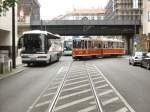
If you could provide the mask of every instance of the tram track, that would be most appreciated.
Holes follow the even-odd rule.
[[[58,89],[52,103],[51,104],[48,110],[48,112],[52,112],[53,109],[56,103],[62,89],[67,76],[70,69],[72,62],[69,66],[69,67],[60,85],[58,88]]]
[[[127,102],[123,97],[115,88],[104,75],[96,66],[90,63],[91,64],[86,64],[88,73],[91,79],[92,82],[93,80],[93,88],[95,88],[94,91],[95,89],[95,94],[98,99],[100,103],[100,107],[102,112],[135,112],[135,111]],[[97,75],[97,79],[93,77],[96,77]]]
[[[133,107],[129,106],[127,102],[125,102],[121,95],[118,93],[107,79],[95,65],[90,64],[86,62],[79,61],[75,61],[64,67],[58,70],[56,78],[52,83],[42,94],[38,100],[34,105],[34,109],[33,107],[31,111],[28,112],[136,112],[131,108]]]

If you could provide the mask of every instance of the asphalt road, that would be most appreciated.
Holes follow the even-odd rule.
[[[71,57],[62,57],[60,61],[60,62],[55,63],[45,67],[39,66],[30,67],[25,71],[16,75],[8,77],[4,79],[0,80],[0,112],[26,112],[44,90],[54,79],[61,68],[69,65],[72,61]],[[79,64],[84,62],[84,63],[97,66],[99,69],[106,77],[118,91],[125,99],[132,108],[137,112],[150,112],[150,105],[149,107],[150,101],[150,70],[147,70],[143,68],[136,66],[132,66],[128,64],[128,60],[123,58],[106,58],[102,59],[88,60],[81,61],[77,61]],[[74,72],[76,73],[76,69]]]
[[[0,112],[26,112],[30,106],[40,94],[48,85],[52,81],[56,74],[59,69],[65,62],[61,61],[60,62],[54,63],[48,66],[40,66],[26,67],[29,69],[27,69],[23,72],[19,73],[16,75],[11,76],[4,79],[0,80]]]
[[[104,59],[94,60],[87,61],[90,63],[94,63],[103,73],[113,85],[121,94],[134,109],[137,112],[150,112],[150,70],[145,69],[138,66],[132,66],[128,64],[128,60],[126,59],[118,59],[112,58],[114,59],[108,58]]]

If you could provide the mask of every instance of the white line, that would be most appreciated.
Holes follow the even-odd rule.
[[[90,69],[87,69],[91,71],[89,72],[92,74],[98,74],[98,72]]]
[[[79,81],[71,83],[66,84],[63,86],[67,86],[76,84],[84,82],[87,82],[89,80],[87,79],[85,80]]]
[[[47,91],[59,88],[56,86],[55,87],[49,88],[48,87]]]
[[[80,103],[85,101],[90,100],[94,98],[94,96],[91,96],[84,98],[71,102],[68,103],[57,107],[55,107],[54,111],[56,111],[69,107]]]
[[[95,84],[105,82],[105,80],[101,80],[94,83]]]
[[[94,80],[95,80],[103,78],[104,77],[99,76],[101,77],[95,77],[91,79]]]
[[[78,112],[87,112],[97,109],[96,105],[90,107],[77,111]]]
[[[44,101],[46,102],[39,103],[35,105],[36,108],[42,106],[46,105],[50,103],[50,101]]]
[[[107,91],[100,93],[99,96],[103,96],[113,92],[113,90],[107,90]]]
[[[122,108],[116,111],[117,112],[127,112],[129,110],[125,107]]]
[[[88,84],[83,84],[85,85],[76,86],[71,88],[63,89],[62,92],[71,91],[69,90],[78,89],[82,87],[89,86],[91,85]]]
[[[112,103],[120,99],[118,98],[120,97],[115,97],[113,98],[112,98],[103,102],[102,103],[104,107],[106,105]]]
[[[124,103],[131,112],[135,112],[135,111],[127,102],[124,98],[117,90],[110,82],[104,75],[98,68],[98,67],[94,65],[95,67],[98,71],[104,78],[107,82],[112,88],[119,97]]]
[[[64,96],[62,96],[58,99],[60,100],[71,97],[72,96],[73,96],[84,93],[92,91],[90,89],[86,89],[88,90],[81,91],[74,93],[68,95],[68,94]]]
[[[96,87],[96,89],[99,89],[110,86],[107,84],[104,85]]]
[[[80,75],[75,75],[69,76],[67,77],[71,79],[74,78],[79,77],[88,76],[84,74]]]
[[[98,75],[100,74],[98,73],[93,75],[91,74],[92,79],[94,77],[98,77],[102,75]]]
[[[62,67],[58,70],[57,74],[60,74],[63,69],[63,67]]]
[[[41,97],[45,97],[50,96],[56,94],[54,93],[48,93],[50,94],[46,94]]]
[[[79,79],[83,79],[88,77],[86,76],[87,77],[83,76],[81,77],[79,77],[71,79],[67,79],[66,82],[73,81]]]

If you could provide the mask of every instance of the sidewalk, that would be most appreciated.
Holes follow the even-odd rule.
[[[13,75],[17,75],[16,74],[21,72],[25,70],[26,69],[27,69],[24,64],[20,64],[22,65],[18,65],[15,69],[11,69],[13,70],[9,73],[4,74],[0,74],[0,80]]]

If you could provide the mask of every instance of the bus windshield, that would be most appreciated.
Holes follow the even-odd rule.
[[[23,49],[22,50],[23,53],[33,53],[44,52],[45,48],[44,47],[44,42],[45,38],[44,40],[44,35],[38,34],[27,34],[23,35],[23,37],[21,37],[23,43],[22,44]]]

